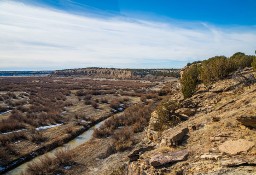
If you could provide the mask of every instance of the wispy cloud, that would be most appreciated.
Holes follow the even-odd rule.
[[[67,13],[46,8],[32,6],[15,2],[4,1],[0,3],[0,70],[13,69],[55,69],[94,66],[113,67],[179,67],[184,65],[189,61],[208,58],[217,54],[229,56],[235,52],[240,51],[250,54],[254,53],[256,42],[256,32],[255,28],[221,27],[213,26],[205,23],[163,22],[137,20],[120,17],[103,18],[88,16],[80,16]],[[146,60],[150,60],[149,64]]]

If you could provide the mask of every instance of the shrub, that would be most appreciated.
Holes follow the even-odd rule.
[[[32,142],[33,142],[37,144],[39,144],[47,140],[47,138],[43,136],[44,135],[40,132],[35,130],[32,130],[30,135],[27,136],[27,139],[31,141]]]
[[[29,164],[27,168],[23,174],[30,175],[49,175],[62,174],[64,173],[63,168],[64,166],[68,166],[75,165],[75,162],[73,158],[73,153],[67,150],[58,150],[58,151],[54,153],[54,156],[50,156],[46,155],[33,162]]]
[[[3,146],[7,145],[12,142],[16,142],[15,141],[27,139],[26,134],[23,132],[15,132],[13,133],[5,134],[1,134],[0,137],[0,145]]]
[[[244,55],[246,54],[239,52],[228,58],[224,56],[216,56],[208,59],[196,64],[189,64],[189,66],[185,69],[181,80],[182,88],[182,92],[185,98],[191,97],[195,91],[196,86],[201,80],[205,85],[209,85],[214,82],[225,78],[231,73],[240,69],[251,66],[256,67],[255,58],[256,60],[255,56]]]
[[[108,137],[112,135],[114,129],[113,129],[110,127],[108,127],[103,124],[100,128],[98,128],[94,129],[93,137],[98,138],[104,138]]]
[[[92,103],[92,101],[91,100],[87,100],[83,103],[86,105],[91,105]]]
[[[212,82],[225,78],[230,72],[229,73],[230,68],[229,63],[226,57],[222,56],[217,56],[212,58],[211,58],[202,62],[200,69],[200,81],[201,79],[203,83],[207,85],[211,83]]]
[[[164,89],[161,89],[158,93],[159,96],[166,96],[168,93],[168,91]]]
[[[76,96],[79,96],[77,97],[81,96],[85,96],[86,94],[87,93],[83,90],[79,90],[76,92]]]
[[[186,98],[191,97],[194,93],[195,92],[198,81],[198,73],[199,75],[198,69],[198,65],[191,65],[191,66],[184,70],[181,81],[182,88],[182,92],[185,99]]]
[[[115,99],[110,102],[110,107],[117,110],[119,106],[120,102],[118,99]]]
[[[230,59],[232,66],[232,71],[234,71],[238,69],[242,69],[246,67],[250,67],[253,60],[253,57],[251,56],[245,55],[244,53],[238,52],[236,53],[230,57]]]
[[[101,101],[101,103],[106,103],[107,105],[108,101],[106,98],[102,98]]]
[[[94,130],[93,136],[97,138],[99,138],[108,137],[112,135],[116,129],[122,126],[126,126],[126,127],[130,126],[133,130],[133,132],[140,132],[144,130],[144,129],[148,124],[150,118],[150,114],[152,111],[152,104],[146,106],[137,104],[128,108],[125,110],[123,115],[117,116],[112,117],[105,121],[99,128]]]
[[[148,100],[147,99],[146,95],[142,95],[140,98],[141,102],[145,102],[144,103]]]
[[[254,58],[252,63],[251,64],[252,68],[253,66],[254,71],[256,71],[256,58]]]
[[[4,119],[6,120],[2,120],[0,124],[0,132],[5,133],[3,132],[8,132],[16,130],[23,129],[25,128],[25,125],[22,123],[16,120],[8,119]]]
[[[54,162],[54,158],[51,157],[46,155],[46,156],[39,158],[39,160],[37,161],[35,161],[29,164],[26,170],[26,172],[25,174],[31,175],[35,175],[56,174],[58,173],[56,167],[57,165],[55,160]]]
[[[3,164],[7,162],[5,161],[8,161],[10,156],[9,157],[6,153],[6,150],[2,148],[4,147],[1,146],[0,151],[0,164],[3,165],[5,165]]]
[[[0,112],[5,112],[9,109],[8,106],[0,105]]]
[[[87,94],[86,96],[85,94],[84,100],[87,101],[91,100],[92,96],[92,95]]]
[[[57,151],[54,154],[55,158],[56,157],[55,161],[57,161],[59,165],[67,166],[69,165],[70,167],[73,163],[74,165],[74,158],[73,160],[74,156],[73,153],[69,151],[64,149],[61,149]]]
[[[159,131],[161,131],[169,128],[172,127],[176,126],[177,124],[181,122],[181,120],[180,116],[176,113],[174,112],[179,108],[179,104],[175,101],[167,100],[168,101],[163,101],[156,109],[157,116],[157,120],[155,124],[154,125],[154,130]]]
[[[98,109],[99,106],[97,102],[93,101],[92,100],[91,105],[93,108]]]
[[[123,151],[131,147],[133,143],[132,139],[132,135],[133,133],[131,129],[127,127],[123,128],[115,132],[114,131],[113,138],[113,144],[117,152],[118,151]]]

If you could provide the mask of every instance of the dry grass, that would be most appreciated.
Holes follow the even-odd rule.
[[[124,103],[124,108],[134,103],[132,96],[140,97],[144,93],[151,92],[144,89],[149,89],[155,85],[154,83],[142,83],[139,81],[122,81],[100,80],[69,78],[39,77],[20,77],[4,78],[0,77],[1,84],[0,89],[0,111],[4,111],[9,110],[13,110],[10,116],[8,113],[5,118],[0,121],[0,132],[10,132],[25,128],[27,131],[18,133],[8,134],[8,136],[0,136],[0,145],[2,149],[0,151],[4,154],[5,146],[16,145],[20,152],[23,154],[29,153],[33,147],[21,147],[26,144],[42,146],[48,143],[47,141],[58,137],[62,137],[62,135],[56,137],[57,132],[54,129],[52,134],[48,130],[40,131],[30,130],[42,126],[51,125],[59,123],[63,123],[63,135],[67,133],[73,134],[73,130],[65,130],[67,122],[72,127],[78,124],[83,126],[84,120],[90,122],[99,118],[98,113],[102,116],[112,108],[118,108],[121,103]],[[130,126],[134,132],[139,132],[143,130],[144,125],[136,124],[134,117],[124,116],[112,119],[99,129],[98,137],[105,137],[112,136],[115,131],[121,126]],[[7,156],[11,157],[10,161],[19,157],[12,156],[6,151]],[[85,116],[77,116],[76,113],[85,113]],[[137,119],[142,123],[148,123],[143,119]],[[13,143],[21,140],[26,140],[21,142]],[[87,107],[85,104],[92,105]]]
[[[25,127],[25,125],[24,124],[19,122],[19,121],[8,119],[4,119],[6,120],[2,120],[0,124],[0,132],[3,133],[12,131],[20,129],[24,129]]]
[[[12,142],[17,142],[15,141],[23,140],[27,139],[27,136],[25,132],[16,132],[12,133],[4,135],[0,135],[0,145],[3,146],[4,146]]]
[[[141,105],[137,104],[128,108],[125,110],[123,115],[111,117],[110,119],[106,120],[104,124],[99,128],[95,130],[93,136],[97,138],[102,138],[111,136],[114,132],[114,131],[120,127],[127,126],[131,126],[132,130],[132,132],[136,132],[135,133],[143,131],[144,129],[148,124],[150,116],[150,114],[152,110],[152,105]]]
[[[113,144],[116,151],[123,151],[131,147],[133,143],[132,137],[133,133],[131,128],[126,127],[124,128],[123,128],[114,132],[113,137]]]
[[[64,174],[66,170],[67,171],[65,168],[67,166],[74,166],[75,164],[75,162],[73,158],[74,154],[67,150],[58,150],[53,156],[49,156],[47,155],[40,158],[38,159],[40,160],[35,161],[28,165],[28,167],[25,172],[22,173],[25,175],[49,175]]]
[[[27,139],[31,141],[32,142],[36,143],[37,144],[41,144],[41,143],[46,141],[47,139],[47,137],[43,136],[42,132],[34,130],[31,130],[30,135],[27,135]]]

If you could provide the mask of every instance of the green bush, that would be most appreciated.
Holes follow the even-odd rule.
[[[256,58],[254,58],[252,63],[251,64],[252,68],[253,66],[254,71],[256,71]]]
[[[182,88],[182,92],[184,96],[184,98],[187,98],[192,96],[195,91],[198,81],[198,67],[200,66],[196,65],[192,65],[190,66],[186,69],[184,70],[181,81]]]
[[[250,67],[252,63],[253,59],[253,56],[249,56],[244,54],[245,53],[238,52],[236,53],[229,58],[230,63],[231,61],[232,67],[232,71],[234,71],[238,69],[241,69],[246,67]]]
[[[240,69],[241,69],[252,66],[256,71],[256,58],[255,56],[245,55],[244,53],[238,52],[228,58],[224,56],[216,56],[208,59],[201,62],[196,62],[188,65],[184,72],[182,76],[181,82],[182,88],[182,92],[185,98],[191,97],[194,93],[197,85],[199,82],[203,82],[205,85],[209,85],[214,82],[225,78],[231,73]]]
[[[154,125],[154,130],[158,131],[162,131],[171,127],[173,127],[177,125],[177,124],[181,122],[181,119],[180,119],[178,114],[175,113],[175,109],[176,111],[179,107],[179,103],[176,101],[170,100],[166,100],[168,101],[164,101],[156,108],[157,118],[156,122]]]
[[[200,69],[200,79],[203,83],[207,85],[211,83],[212,82],[222,79],[228,75],[230,71],[230,64],[226,57],[222,56],[217,56],[212,58],[211,58],[202,62]]]

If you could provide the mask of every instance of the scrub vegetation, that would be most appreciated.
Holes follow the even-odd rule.
[[[56,147],[77,136],[83,131],[87,129],[94,123],[103,120],[109,116],[113,116],[108,119],[102,127],[95,131],[94,135],[98,138],[113,137],[112,143],[115,147],[115,151],[122,151],[130,147],[133,143],[133,133],[141,132],[147,126],[149,119],[152,105],[154,100],[159,100],[163,97],[158,95],[164,91],[163,95],[168,95],[171,91],[167,88],[163,89],[164,85],[163,81],[155,80],[150,81],[138,80],[118,80],[98,79],[78,77],[0,77],[1,86],[0,87],[0,166],[3,167],[25,155],[37,150],[43,147],[47,148],[47,146]],[[52,166],[58,166],[60,165],[50,158],[44,158],[40,163],[36,163],[30,166],[29,174],[35,174],[35,169],[45,169],[41,174],[48,173],[48,169],[43,166],[49,167],[49,173],[53,170]],[[156,86],[161,88],[154,89]],[[47,166],[41,164],[49,164]]]
[[[185,98],[191,97],[194,93],[198,84],[202,82],[204,85],[209,86],[213,83],[219,80],[221,80],[228,77],[232,73],[243,69],[247,67],[252,67],[256,68],[256,56],[248,55],[243,54],[245,53],[238,52],[228,58],[224,56],[216,56],[203,61],[193,63],[188,65],[184,70],[181,80],[182,88],[182,92]]]

